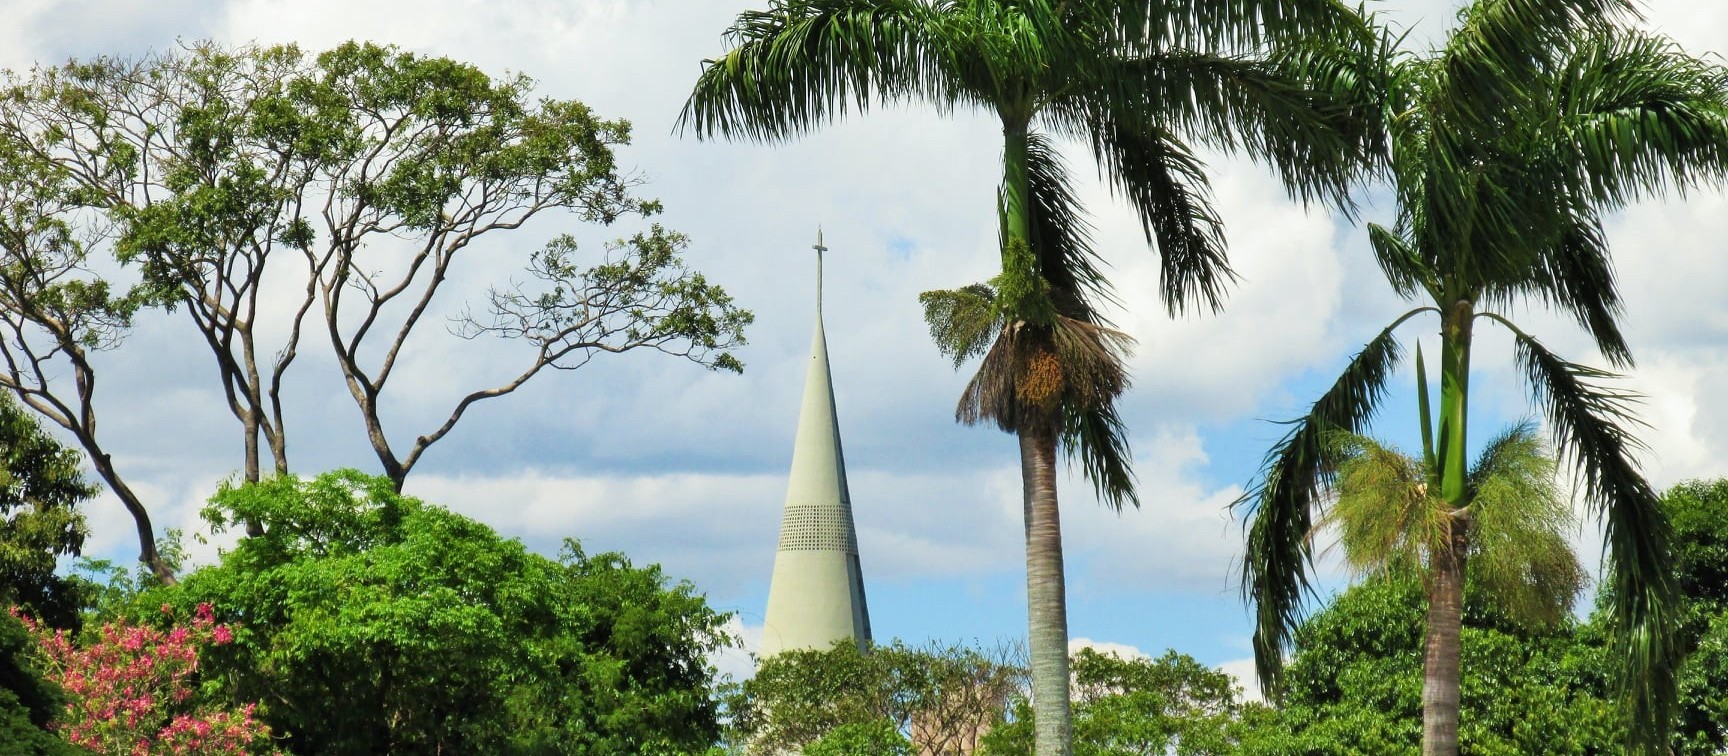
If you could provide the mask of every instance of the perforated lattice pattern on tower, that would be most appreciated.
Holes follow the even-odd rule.
[[[849,505],[799,505],[789,506],[785,509],[779,543],[778,550],[797,551],[839,551],[856,556],[858,551]]]

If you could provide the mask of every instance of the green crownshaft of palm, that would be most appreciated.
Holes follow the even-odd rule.
[[[1384,74],[1365,79],[1378,84],[1398,215],[1393,228],[1369,225],[1373,252],[1393,290],[1407,299],[1431,302],[1398,318],[1354,356],[1343,374],[1268,454],[1261,475],[1243,501],[1251,508],[1242,589],[1256,610],[1255,650],[1262,685],[1276,694],[1284,652],[1301,613],[1311,556],[1306,538],[1336,467],[1322,440],[1333,431],[1363,432],[1402,353],[1394,329],[1417,315],[1438,315],[1441,342],[1438,418],[1424,401],[1421,411],[1437,495],[1458,509],[1468,504],[1467,407],[1474,328],[1485,323],[1508,328],[1534,401],[1543,409],[1556,449],[1572,464],[1579,492],[1605,527],[1606,592],[1617,628],[1624,697],[1634,746],[1659,750],[1665,741],[1675,696],[1677,592],[1669,565],[1668,529],[1652,489],[1636,469],[1633,396],[1610,385],[1611,373],[1560,358],[1498,311],[1531,299],[1574,316],[1612,366],[1629,367],[1633,356],[1619,328],[1620,304],[1601,217],[1634,199],[1670,189],[1720,181],[1728,171],[1728,78],[1720,68],[1684,54],[1668,40],[1626,27],[1635,9],[1625,0],[1479,0],[1466,8],[1445,46],[1426,57],[1386,51]],[[1433,731],[1425,733],[1425,753],[1454,753],[1456,742],[1435,744]]]
[[[1362,151],[1356,111],[1328,93],[1345,89],[1350,75],[1342,49],[1364,39],[1360,19],[1335,0],[1130,0],[1079,2],[1036,0],[777,0],[767,10],[742,13],[727,34],[732,49],[706,64],[680,121],[700,135],[774,142],[794,138],[858,110],[899,103],[923,104],[944,113],[975,107],[999,116],[1003,135],[1003,178],[997,198],[1003,267],[992,283],[922,297],[938,345],[959,364],[983,356],[982,365],[961,399],[960,420],[989,421],[1019,436],[1027,522],[1028,602],[1038,754],[1070,752],[1065,604],[1055,474],[1059,449],[1077,459],[1108,505],[1137,504],[1125,432],[1113,402],[1127,386],[1126,337],[1110,328],[1094,307],[1111,296],[1051,137],[1084,141],[1104,178],[1138,211],[1148,243],[1162,255],[1161,296],[1171,312],[1199,303],[1217,310],[1233,275],[1226,261],[1221,223],[1209,204],[1209,186],[1196,147],[1246,151],[1275,168],[1292,196],[1341,202]]]

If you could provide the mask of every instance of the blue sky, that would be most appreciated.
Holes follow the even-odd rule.
[[[599,360],[575,373],[545,375],[514,396],[478,407],[418,468],[408,490],[476,517],[549,553],[564,536],[581,538],[591,551],[617,549],[693,581],[751,637],[762,620],[813,309],[811,241],[820,222],[828,241],[827,328],[874,627],[883,638],[999,641],[1025,633],[1016,449],[1007,435],[952,423],[952,405],[964,380],[928,345],[915,294],[989,278],[996,266],[993,196],[998,162],[996,125],[976,113],[947,118],[915,108],[877,110],[786,146],[699,142],[671,131],[702,58],[722,51],[721,33],[738,11],[761,4],[715,0],[578,0],[487,3],[470,0],[167,0],[145,6],[121,0],[17,0],[0,9],[0,63],[12,69],[100,54],[133,54],[203,37],[235,44],[297,42],[314,52],[356,37],[534,76],[545,96],[583,100],[604,116],[631,119],[637,138],[619,153],[667,206],[662,222],[693,237],[688,259],[757,313],[743,375],[718,374],[652,354]],[[1233,580],[1242,531],[1227,511],[1287,419],[1320,392],[1355,348],[1405,308],[1385,291],[1358,228],[1293,205],[1256,165],[1213,157],[1214,188],[1242,280],[1224,314],[1169,319],[1156,301],[1156,265],[1131,214],[1094,182],[1082,188],[1124,304],[1116,322],[1138,339],[1134,390],[1125,402],[1145,507],[1117,515],[1098,507],[1080,480],[1063,487],[1072,636],[1156,653],[1169,646],[1241,672],[1250,629]],[[1728,286],[1728,201],[1717,191],[1632,207],[1610,223],[1639,366],[1627,383],[1647,395],[1648,474],[1660,485],[1726,472],[1728,412],[1710,390],[1728,382],[1728,322],[1719,303]],[[196,530],[200,502],[239,465],[238,429],[219,405],[215,373],[185,322],[155,314],[103,360],[102,433],[161,524]],[[500,379],[521,345],[455,340],[434,326],[419,334],[386,413],[401,436],[426,432],[462,392]],[[328,362],[312,358],[289,390],[295,464],[303,472],[375,464]],[[518,270],[525,255],[558,231],[573,230],[589,247],[636,228],[586,229],[553,219],[499,240],[463,271],[467,286],[439,304],[449,313]],[[1504,338],[1487,334],[1477,356],[1475,423],[1491,428],[1527,412]],[[1654,0],[1649,22],[1698,53],[1728,53],[1728,10],[1697,0]],[[123,558],[133,553],[128,519],[107,496],[92,504],[92,552]],[[1375,5],[1428,40],[1453,16],[1450,0],[1389,0]],[[1544,312],[1515,314],[1563,354],[1596,359],[1574,325]],[[1378,430],[1410,445],[1414,427],[1406,372]],[[1367,192],[1366,217],[1386,218],[1384,199]],[[1434,329],[1419,323],[1406,328],[1407,346]],[[1090,176],[1082,150],[1068,151],[1077,173]],[[1592,554],[1599,543],[1590,524],[1578,538]],[[724,660],[729,671],[748,669],[741,655]],[[221,539],[194,551],[210,560]]]

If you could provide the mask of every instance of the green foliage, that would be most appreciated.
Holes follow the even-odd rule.
[[[861,651],[856,643],[842,642],[827,651],[791,650],[761,661],[754,677],[744,683],[731,705],[732,727],[727,739],[767,753],[813,747],[821,740],[833,747],[875,736],[879,727],[894,733],[910,732],[916,747],[946,753],[970,742],[979,726],[1000,722],[1011,693],[1023,685],[1025,670],[1007,661],[1004,653],[988,653],[962,646],[908,647],[898,642]]]
[[[1686,756],[1705,756],[1719,753],[1728,747],[1728,478],[1709,481],[1688,481],[1672,487],[1662,496],[1662,504],[1674,529],[1674,546],[1677,580],[1688,602],[1685,614],[1689,653],[1679,675],[1679,719],[1675,734],[1675,751]]]
[[[1421,575],[1434,563],[1435,555],[1452,548],[1454,527],[1468,526],[1469,577],[1507,616],[1535,624],[1557,622],[1567,613],[1586,578],[1568,539],[1577,527],[1571,504],[1563,495],[1556,477],[1557,463],[1543,445],[1532,422],[1513,425],[1489,443],[1469,475],[1465,502],[1461,508],[1441,498],[1432,484],[1440,475],[1420,460],[1363,436],[1339,432],[1331,436],[1329,453],[1335,460],[1334,500],[1320,524],[1337,528],[1345,562],[1360,575],[1391,571]]]
[[[1278,722],[1250,729],[1242,753],[1359,754],[1415,753],[1420,746],[1424,596],[1421,582],[1382,575],[1352,587],[1299,627]],[[1625,735],[1612,695],[1605,635],[1598,629],[1569,622],[1538,631],[1514,620],[1487,602],[1479,584],[1468,589],[1462,647],[1462,754],[1587,754],[1616,752]]]
[[[1728,609],[1728,478],[1711,481],[1689,481],[1678,484],[1663,493],[1662,501],[1673,530],[1675,566],[1680,587],[1696,608],[1717,611]]]
[[[863,723],[851,723],[839,726],[803,749],[804,756],[913,756],[914,752],[910,741],[896,729],[893,723],[886,719],[875,722]]]
[[[1074,656],[1074,755],[1079,756],[1113,756],[1127,754],[1158,756],[1171,753],[1192,756],[1233,753],[1244,731],[1236,720],[1243,709],[1234,680],[1227,674],[1172,651],[1157,659],[1127,658],[1083,648]],[[1007,756],[1033,753],[1032,710],[1024,696],[1018,696],[1010,719],[986,734],[982,740],[986,753]]]
[[[308,481],[286,476],[220,490],[204,513],[215,530],[252,520],[266,524],[265,535],[245,538],[216,565],[191,573],[178,586],[147,591],[137,602],[145,615],[150,605],[212,603],[237,626],[234,643],[211,652],[205,694],[233,701],[264,700],[260,715],[297,752],[426,752],[660,754],[699,752],[716,738],[718,727],[706,655],[730,641],[720,630],[723,621],[687,583],[670,586],[657,567],[635,568],[621,554],[586,555],[572,540],[558,561],[538,556],[475,521],[394,493],[391,480],[341,470]]]
[[[77,506],[97,492],[83,477],[79,453],[61,446],[7,393],[0,396],[0,607],[21,605],[35,617],[55,627],[76,628],[79,609],[89,587],[76,579],[54,575],[59,557],[78,556],[89,528]]]
[[[67,756],[84,752],[48,731],[49,722],[60,712],[64,697],[58,687],[44,679],[36,661],[35,640],[21,621],[9,613],[0,612],[0,756]]]

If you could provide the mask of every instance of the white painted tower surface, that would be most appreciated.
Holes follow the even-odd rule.
[[[759,656],[764,659],[785,650],[830,649],[837,641],[852,640],[862,645],[872,639],[833,394],[822,317],[822,234],[817,231],[817,301],[815,331],[792,460],[785,505]]]

